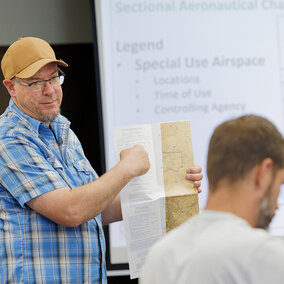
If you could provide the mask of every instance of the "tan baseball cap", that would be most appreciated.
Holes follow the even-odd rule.
[[[61,66],[67,67],[68,65],[64,61],[56,59],[54,51],[50,45],[45,41],[39,38],[31,37],[24,37],[20,38],[9,47],[3,57],[1,63],[1,68],[5,79],[11,79],[16,76],[20,78],[30,78],[36,73],[44,66],[49,63],[54,62]]]

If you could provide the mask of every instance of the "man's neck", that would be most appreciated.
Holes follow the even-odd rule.
[[[205,210],[211,210],[231,213],[245,220],[253,227],[256,225],[256,221],[258,216],[258,212],[254,209],[258,207],[253,203],[253,202],[248,195],[242,194],[243,191],[239,189],[236,192],[233,188],[227,189],[229,188],[217,188],[213,193],[209,192],[208,200],[206,205]]]

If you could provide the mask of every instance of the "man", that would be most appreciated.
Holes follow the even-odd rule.
[[[167,235],[153,247],[148,256],[142,271],[141,284],[168,283],[180,284],[184,283],[199,284],[218,283],[223,284],[238,283],[273,284],[284,283],[284,243],[280,240],[273,237],[265,230],[269,224],[277,207],[277,198],[281,185],[284,181],[284,142],[281,135],[272,123],[263,118],[251,115],[242,117],[228,121],[217,127],[211,138],[208,154],[207,170],[209,185],[209,194],[206,208],[201,214],[193,217]]]
[[[70,128],[70,122],[60,114],[62,95],[61,85],[64,80],[64,74],[57,66],[68,67],[64,61],[56,59],[54,52],[50,45],[42,39],[31,37],[21,38],[10,46],[3,57],[1,67],[5,78],[3,83],[11,96],[10,104],[0,119],[0,257],[0,283],[106,283],[105,252],[105,244],[102,226],[122,219],[119,196],[120,190],[134,177],[145,174],[150,167],[147,153],[140,145],[121,151],[120,162],[101,177],[96,179],[96,174],[84,154],[80,142]],[[195,184],[199,188],[202,176],[200,166],[188,170],[191,180],[197,180]]]

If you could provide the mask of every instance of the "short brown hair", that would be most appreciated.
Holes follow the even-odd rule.
[[[226,180],[230,182],[235,182],[246,176],[253,167],[260,163],[266,158],[271,158],[273,161],[273,169],[276,170],[284,167],[284,141],[282,136],[275,126],[269,121],[262,117],[254,115],[247,115],[224,122],[216,128],[211,138],[208,151],[207,168],[207,174],[210,187],[210,190],[214,191],[216,187],[221,180]]]

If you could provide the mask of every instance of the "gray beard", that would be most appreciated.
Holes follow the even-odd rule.
[[[259,208],[259,214],[256,228],[261,228],[267,230],[270,223],[274,215],[274,213],[272,209],[272,207],[269,196],[266,196],[262,201]]]
[[[40,120],[41,121],[45,123],[50,122],[54,119],[59,115],[61,110],[59,108],[59,111],[57,113],[53,114],[45,115],[41,113],[38,113]]]

